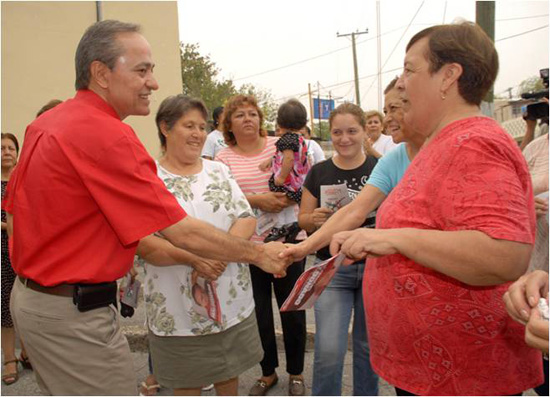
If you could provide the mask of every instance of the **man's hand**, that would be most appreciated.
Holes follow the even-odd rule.
[[[548,199],[544,199],[539,197],[535,197],[535,207],[536,215],[537,217],[545,215],[548,213]]]
[[[537,305],[540,297],[548,297],[548,273],[540,270],[536,270],[521,277],[509,287],[508,291],[504,294],[503,299],[509,315],[516,321],[522,324],[526,325],[530,318],[532,311],[537,311]]]
[[[398,253],[396,249],[391,242],[392,230],[383,230],[360,228],[353,231],[347,231],[338,233],[334,235],[331,241],[330,248],[331,255],[335,255],[341,252],[349,259],[343,263],[347,264],[365,259],[367,256],[374,257],[389,255]]]
[[[281,253],[279,255],[280,258],[290,259],[293,263],[301,260],[311,253],[306,242],[304,241],[298,244],[286,244],[286,249]]]
[[[191,265],[194,269],[198,275],[210,281],[215,280],[224,272],[227,265],[227,263],[221,261],[204,259],[199,257],[197,257]]]
[[[282,277],[286,276],[286,268],[293,262],[291,258],[286,257],[281,257],[280,253],[281,254],[286,248],[284,244],[280,242],[270,242],[263,245],[263,254],[257,264],[260,268],[266,272],[273,274],[277,277]]]

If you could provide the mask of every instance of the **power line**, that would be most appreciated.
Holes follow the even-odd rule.
[[[407,32],[409,28],[412,24],[423,6],[424,2],[423,0],[416,12],[409,23],[399,39],[386,59],[381,69],[383,69],[386,65],[389,60]],[[373,80],[371,84],[365,93],[364,96],[365,97],[373,86],[375,80]]]
[[[323,57],[348,49],[352,46],[347,46],[325,53],[315,56],[301,60],[296,62],[271,69],[265,71],[250,75],[233,79],[233,81],[237,81],[254,77],[269,73],[293,66]],[[403,26],[393,29],[382,34],[380,36],[383,36],[392,33],[401,29],[407,26]],[[357,44],[362,44],[368,41],[376,39],[379,36],[376,36],[361,41],[357,41],[356,45]]]
[[[512,18],[498,19],[494,20],[497,22],[506,21],[518,20],[529,19],[537,18],[546,17],[550,14],[545,14],[541,15],[532,16],[522,17],[518,17]]]
[[[548,24],[537,28],[527,31],[521,33],[496,40],[494,41],[496,42],[505,40],[516,37],[520,36],[537,31],[548,27],[549,26]]]

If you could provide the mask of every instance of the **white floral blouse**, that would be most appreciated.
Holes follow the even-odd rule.
[[[248,265],[239,263],[229,263],[225,271],[216,281],[216,287],[222,321],[215,321],[196,310],[193,301],[191,287],[191,274],[193,267],[186,265],[160,267],[154,266],[137,257],[138,262],[144,264],[145,272],[144,292],[148,325],[150,330],[158,336],[187,336],[213,334],[227,329],[239,323],[248,317],[254,309],[251,281]],[[170,173],[157,163],[158,175],[173,194],[188,215],[207,222],[227,232],[237,219],[254,216],[247,200],[231,174],[228,167],[221,163],[203,159],[203,168],[200,173],[188,176],[181,176]]]

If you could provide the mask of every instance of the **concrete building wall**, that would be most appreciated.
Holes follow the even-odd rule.
[[[26,126],[33,120],[38,110],[48,101],[55,98],[63,100],[74,97],[74,56],[77,45],[85,29],[97,20],[96,1],[78,2],[2,2],[2,25],[2,66],[1,70],[2,86],[1,93],[2,109],[1,132],[12,132],[22,143]],[[104,19],[117,19],[140,24],[144,35],[151,45],[155,64],[155,75],[161,88],[152,95],[151,115],[144,117],[131,116],[124,121],[131,125],[150,153],[155,157],[159,154],[159,145],[153,118],[160,103],[166,96],[180,93],[182,85],[181,76],[177,6],[176,1],[150,2],[118,2],[102,1],[101,6]]]

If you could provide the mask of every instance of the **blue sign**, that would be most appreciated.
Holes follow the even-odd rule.
[[[334,110],[335,106],[334,100],[330,99],[323,99],[313,98],[314,105],[313,103],[314,113],[314,119],[322,119],[326,120],[329,119],[330,113]]]

